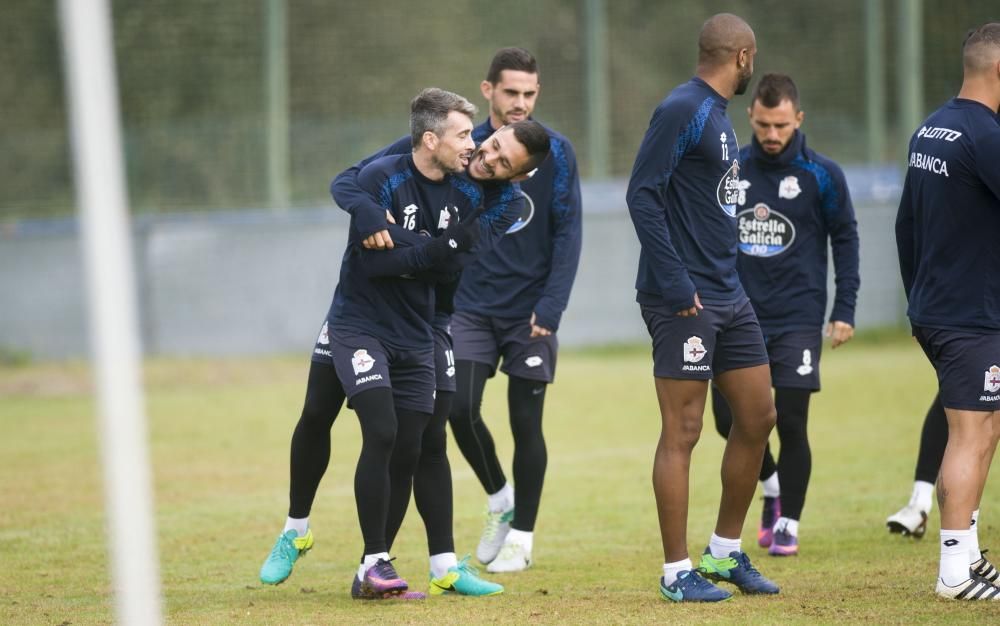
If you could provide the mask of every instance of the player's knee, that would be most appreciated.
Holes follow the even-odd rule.
[[[686,452],[691,452],[699,440],[702,429],[702,419],[689,419],[680,419],[668,420],[668,426],[661,431],[660,448]]]

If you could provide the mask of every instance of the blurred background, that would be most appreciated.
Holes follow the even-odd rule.
[[[729,11],[746,18],[757,34],[756,74],[785,71],[799,83],[809,145],[839,162],[847,173],[862,233],[862,280],[858,328],[899,327],[905,319],[891,232],[908,137],[929,112],[957,93],[961,80],[960,45],[968,29],[1000,18],[996,1],[894,0],[795,1],[527,0],[488,2],[261,0],[114,0],[113,7],[116,56],[144,345],[149,354],[248,354],[295,351],[308,352],[329,304],[346,238],[347,217],[330,200],[328,182],[344,168],[407,132],[409,99],[426,85],[459,92],[485,109],[478,87],[497,48],[514,45],[532,50],[540,64],[541,91],[534,117],[566,135],[575,146],[583,185],[585,241],[580,270],[560,335],[565,344],[599,344],[646,340],[633,291],[638,245],[624,202],[624,186],[651,112],[668,91],[693,74],[699,25],[714,12]],[[75,357],[87,354],[86,321],[74,206],[63,70],[55,2],[6,0],[0,10],[0,103],[0,358],[13,360]],[[728,109],[742,143],[750,140],[746,96],[737,96]]]

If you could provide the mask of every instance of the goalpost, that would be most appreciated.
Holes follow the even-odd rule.
[[[158,624],[163,622],[144,401],[142,389],[139,336],[126,188],[124,177],[110,7],[107,0],[60,0],[60,15],[76,193],[87,288],[90,336],[103,470],[108,539],[116,619],[121,624]]]

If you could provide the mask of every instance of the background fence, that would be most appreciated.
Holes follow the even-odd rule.
[[[328,303],[344,238],[344,219],[328,200],[327,184],[339,170],[407,132],[408,99],[431,84],[456,91],[485,107],[477,89],[495,49],[509,45],[527,46],[540,60],[542,90],[535,115],[573,140],[585,180],[585,245],[581,271],[561,337],[571,344],[643,337],[632,292],[637,244],[624,208],[623,185],[652,110],[667,91],[693,74],[698,28],[707,16],[724,9],[746,17],[759,39],[756,72],[787,71],[801,87],[809,144],[847,167],[862,226],[862,289],[858,324],[897,324],[902,318],[890,223],[907,137],[927,112],[956,93],[961,79],[960,46],[966,29],[998,17],[995,1],[893,0],[798,1],[516,0],[489,2],[262,0],[115,0],[115,35],[131,205],[137,219],[137,251],[147,347],[156,352],[259,352],[307,347]],[[0,61],[5,69],[0,99],[0,347],[48,357],[82,354],[85,327],[75,234],[61,62],[54,2],[8,0],[0,10]],[[745,96],[735,98],[729,110],[741,141],[749,141]]]

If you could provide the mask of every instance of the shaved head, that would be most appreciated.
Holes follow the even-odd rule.
[[[1000,61],[1000,22],[992,22],[984,25],[970,32],[963,46],[963,66],[966,74],[976,74],[994,69]]]
[[[699,65],[713,66],[725,64],[735,54],[744,49],[755,50],[755,37],[753,31],[747,22],[738,16],[727,13],[720,13],[711,17],[703,24],[699,37]]]

